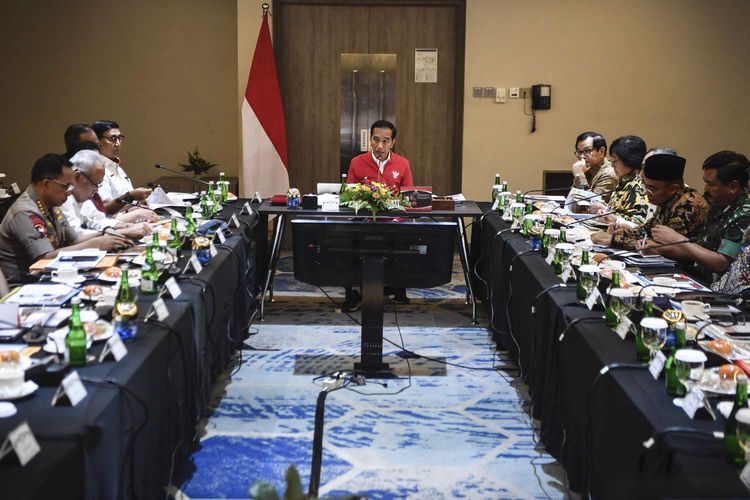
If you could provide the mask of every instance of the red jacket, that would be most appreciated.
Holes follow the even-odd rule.
[[[373,158],[372,153],[369,151],[352,159],[349,168],[347,180],[348,183],[360,183],[366,180],[382,183],[390,187],[400,191],[402,187],[413,186],[413,181],[409,161],[405,158],[391,151],[390,158],[384,168],[383,174],[380,174],[378,166]]]

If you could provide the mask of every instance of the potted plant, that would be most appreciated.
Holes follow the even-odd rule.
[[[188,152],[188,162],[184,164],[179,164],[183,169],[184,172],[192,172],[196,177],[200,177],[206,174],[213,167],[217,165],[208,161],[201,156],[197,146],[193,152]]]
[[[290,465],[287,470],[285,475],[286,483],[286,489],[283,496],[284,500],[306,500],[311,499],[303,491],[300,476],[294,465]],[[269,483],[258,479],[251,487],[249,493],[252,500],[281,500],[274,487]],[[364,497],[354,495],[343,497],[328,497],[328,500],[357,500]]]

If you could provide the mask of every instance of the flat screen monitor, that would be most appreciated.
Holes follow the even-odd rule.
[[[395,222],[333,221],[298,219],[292,221],[293,249],[295,279],[318,286],[360,286],[362,282],[362,255],[384,256],[384,285],[394,287],[429,288],[447,283],[451,280],[456,226],[456,222]]]

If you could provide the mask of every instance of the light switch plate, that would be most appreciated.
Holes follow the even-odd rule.
[[[483,97],[483,87],[473,87],[473,98],[479,98]]]

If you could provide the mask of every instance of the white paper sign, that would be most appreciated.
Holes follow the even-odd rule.
[[[252,213],[250,204],[248,203],[250,202],[245,202],[245,204],[243,206],[243,210],[246,210],[248,214],[250,214]]]
[[[548,254],[548,255],[545,260],[548,265],[551,265],[553,261],[554,257],[554,254],[551,250]]]
[[[620,321],[615,331],[622,340],[626,340],[625,339],[633,323],[626,315]]]
[[[8,433],[7,439],[15,452],[21,465],[25,466],[41,449],[30,428],[27,422],[23,422],[17,427]]]
[[[689,418],[693,419],[698,408],[703,407],[704,394],[702,390],[697,387],[693,387],[688,393],[685,397],[683,401],[683,409],[689,417]]]
[[[746,464],[743,468],[740,475],[740,478],[742,482],[749,491],[750,489],[750,460],[748,460]]]
[[[438,76],[438,49],[434,48],[415,48],[415,83],[436,83]]]
[[[128,352],[127,348],[122,340],[119,335],[114,335],[108,339],[107,343],[114,357],[115,361],[119,362],[122,359],[126,356]]]
[[[162,298],[159,298],[154,301],[152,305],[159,321],[163,321],[169,316],[169,312],[165,302]]]
[[[73,371],[63,379],[61,383],[61,386],[64,392],[67,396],[72,406],[75,406],[87,396],[87,392],[83,384],[77,371]]]
[[[600,292],[599,292],[598,288],[594,288],[589,296],[587,297],[586,301],[586,305],[590,311],[591,310],[592,310],[597,301],[600,296]]]
[[[236,214],[233,214],[231,217],[231,221],[238,229],[240,226],[240,224]]]
[[[649,371],[655,380],[658,380],[660,374],[665,364],[666,360],[666,356],[659,350],[656,355],[649,365]]]
[[[224,235],[223,230],[219,229],[216,232],[216,234],[221,244],[224,244],[226,240],[226,236]]]
[[[16,184],[15,182],[11,184],[11,187],[15,195],[16,194],[20,194],[21,192],[21,191],[17,183]]]
[[[202,265],[195,254],[193,254],[190,259],[190,263],[194,270],[196,274],[198,274],[203,270],[203,266]]]
[[[215,246],[213,240],[211,240],[210,243],[209,249],[211,257],[215,257],[218,253],[218,251]]]
[[[565,283],[567,283],[569,279],[572,272],[572,268],[568,265],[563,271],[561,275],[561,280]]]
[[[179,285],[174,277],[170,277],[165,283],[167,289],[172,297],[172,298],[176,299],[181,295],[182,291]]]

